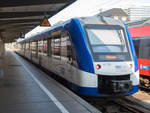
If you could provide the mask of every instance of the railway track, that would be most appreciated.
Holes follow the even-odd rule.
[[[134,113],[146,113],[150,112],[149,110],[147,110],[144,108],[143,107],[132,104],[127,103],[125,102],[121,103],[121,102],[114,101],[115,104],[119,106],[123,109],[129,112]]]
[[[140,86],[140,90],[145,92],[146,93],[150,95],[150,88],[144,87],[145,86]]]
[[[150,111],[149,110],[138,105],[137,104],[127,100],[127,99],[122,98],[116,99],[118,98],[114,99],[106,99],[90,98],[83,98],[87,101],[102,112],[105,113],[150,113]]]

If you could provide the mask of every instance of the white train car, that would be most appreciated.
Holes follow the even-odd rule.
[[[124,96],[133,94],[138,91],[139,85],[139,73],[136,56],[132,41],[127,28],[122,22],[109,18],[104,17],[97,15],[98,16],[79,18],[75,18],[54,26],[43,32],[41,32],[18,43],[21,47],[18,53],[35,63],[56,74],[66,82],[69,88],[81,95],[101,97],[114,96]]]

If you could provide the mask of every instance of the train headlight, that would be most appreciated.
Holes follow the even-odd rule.
[[[96,69],[100,69],[101,67],[101,65],[97,64],[96,67]]]
[[[132,68],[133,66],[133,64],[130,64],[129,67]]]

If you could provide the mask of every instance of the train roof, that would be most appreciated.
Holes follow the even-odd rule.
[[[126,22],[126,25],[130,28],[134,27],[138,27],[148,25],[150,25],[150,18],[145,18],[145,19],[133,21]]]
[[[123,26],[125,25],[121,22],[123,21],[112,19],[114,18],[106,17],[105,17],[101,15],[97,15],[89,17],[84,17],[78,18],[79,20],[80,21],[84,23],[85,24],[101,24],[101,25],[103,24],[108,25],[106,24],[111,25],[118,25]]]
[[[43,38],[51,33],[50,32],[50,31],[52,32],[57,30],[61,28],[63,29],[64,26],[69,23],[74,19],[78,19],[80,21],[81,25],[92,24],[111,25],[119,25],[123,27],[124,27],[124,23],[123,25],[122,21],[116,20],[112,18],[106,17],[99,15],[94,15],[96,16],[85,17],[73,18],[65,22],[62,22],[57,24],[53,26],[52,26],[44,31],[38,33],[26,38],[23,40],[17,43],[22,43],[27,42],[33,40],[38,40],[42,37]]]

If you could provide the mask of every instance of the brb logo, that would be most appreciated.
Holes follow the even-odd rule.
[[[140,68],[145,70],[149,70],[150,68],[148,65],[142,65],[141,63]]]

